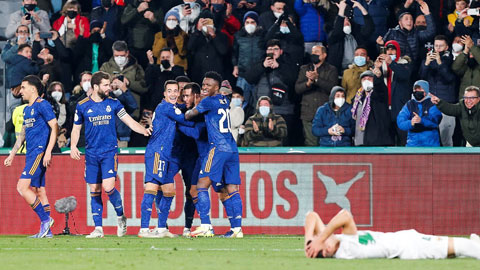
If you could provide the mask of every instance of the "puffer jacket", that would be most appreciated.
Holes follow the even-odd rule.
[[[246,32],[244,27],[236,33],[234,37],[233,45],[232,62],[233,66],[238,66],[239,70],[239,76],[244,77],[246,71],[260,59],[264,56],[265,52],[262,38],[265,32],[261,27],[257,27],[254,33],[250,35]]]
[[[442,118],[442,114],[435,105],[432,104],[430,97],[421,102],[417,102],[416,100],[410,100],[403,107],[397,117],[397,124],[400,130],[408,131],[406,147],[412,147],[418,146],[431,147],[440,146],[440,138],[438,128],[440,122]],[[414,116],[414,112],[418,114],[421,118],[421,122],[412,126],[411,120]]]
[[[300,29],[304,37],[304,42],[325,42],[327,39],[327,35],[325,31],[325,24],[323,15],[319,13],[315,7],[310,3],[304,3],[303,0],[296,0],[294,6],[296,12],[300,18]]]
[[[351,111],[352,107],[351,105],[345,102],[343,106],[337,111],[333,110],[335,94],[342,88],[337,86],[333,88],[330,94],[328,103],[327,102],[316,111],[312,126],[312,133],[319,138],[319,146],[352,146],[352,137],[355,131],[355,121],[353,120]],[[337,124],[343,127],[345,131],[341,136],[333,136],[328,133],[328,129],[335,125]]]

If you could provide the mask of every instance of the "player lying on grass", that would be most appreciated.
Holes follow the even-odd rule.
[[[43,92],[43,86],[41,81],[37,76],[29,75],[22,80],[20,92],[23,100],[29,103],[24,109],[23,114],[24,119],[22,131],[9,155],[4,162],[5,167],[11,166],[13,160],[18,150],[26,139],[27,145],[27,149],[25,165],[24,169],[17,184],[17,190],[24,199],[36,213],[41,221],[40,232],[32,237],[34,238],[53,237],[50,228],[54,222],[50,215],[50,208],[46,194],[45,187],[45,177],[46,169],[51,163],[51,153],[56,141],[58,127],[55,115],[50,104],[38,95]]]
[[[348,210],[341,210],[326,226],[317,213],[313,212],[308,213],[305,222],[305,253],[308,258],[327,258],[350,259],[381,258],[422,259],[444,259],[450,257],[467,257],[480,259],[480,238],[475,234],[471,234],[470,239],[454,237],[438,236],[421,234],[414,230],[407,230],[387,233],[370,231],[358,231],[352,215]],[[342,229],[342,233],[337,235],[333,233],[338,229]]]

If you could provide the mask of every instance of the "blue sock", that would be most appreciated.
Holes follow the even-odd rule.
[[[103,203],[101,196],[101,192],[91,192],[91,209],[94,222],[95,226],[102,226]]]
[[[232,200],[233,215],[232,222],[232,228],[234,228],[241,227],[243,210],[242,200],[238,191],[236,191],[229,194],[230,200]]]
[[[191,228],[192,226],[195,210],[194,201],[193,203],[193,198],[190,197],[192,196],[187,196],[186,199],[184,206],[185,220],[185,227],[187,228]]]
[[[50,211],[51,213],[50,205],[48,204],[44,204],[46,205],[43,205],[44,210],[48,217],[49,216],[50,218]]]
[[[160,202],[159,208],[158,221],[158,228],[166,228],[167,221],[170,209],[174,196],[174,195],[170,196],[163,196]]]
[[[39,218],[42,222],[47,221],[49,220],[49,216],[45,213],[44,209],[38,197],[36,197],[34,203],[30,205],[32,209],[33,209],[38,216]]]
[[[209,193],[207,188],[198,188],[198,202],[197,204],[200,217],[201,220],[201,224],[211,224],[209,213],[210,211],[210,202]]]
[[[235,227],[233,225],[233,201],[231,197],[229,197],[224,201],[222,201],[222,203],[224,207],[228,218],[230,223],[231,228]]]
[[[149,228],[150,219],[151,219],[152,206],[156,195],[156,191],[154,191],[146,190],[143,197],[141,205],[141,228]]]
[[[123,209],[123,205],[120,193],[115,189],[117,188],[113,188],[112,190],[106,192],[108,196],[110,201],[114,207],[115,210],[117,214],[117,216],[123,216],[124,214]]]

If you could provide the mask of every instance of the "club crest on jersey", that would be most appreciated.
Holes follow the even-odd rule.
[[[178,116],[179,115],[181,114],[181,110],[175,107],[175,112]]]
[[[31,114],[32,115],[34,115],[34,109],[32,107]]]
[[[111,107],[108,105],[107,104],[106,110],[107,112],[111,112]]]

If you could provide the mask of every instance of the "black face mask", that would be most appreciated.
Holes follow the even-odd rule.
[[[478,64],[477,62],[474,58],[470,58],[470,56],[467,61],[467,64],[470,69],[474,69]]]
[[[70,19],[74,19],[77,15],[78,14],[77,11],[75,11],[69,10],[68,12],[67,10],[67,15]]]
[[[95,32],[90,35],[90,41],[93,43],[97,43],[97,44],[101,42],[102,40],[101,34],[99,32]]]
[[[422,100],[425,96],[424,92],[418,91],[417,91],[413,92],[413,94],[414,98],[418,101]]]
[[[421,25],[420,26],[416,26],[416,29],[419,31],[427,30],[425,29],[428,27]]]
[[[316,64],[320,63],[319,55],[313,54],[310,56],[310,60],[311,58],[312,63]]]
[[[35,4],[25,4],[24,7],[27,11],[32,11],[38,6]]]
[[[101,2],[102,6],[106,8],[110,8],[112,5],[111,0],[101,0]]]
[[[171,68],[170,67],[170,62],[167,60],[161,60],[161,64],[164,68],[165,69]]]

